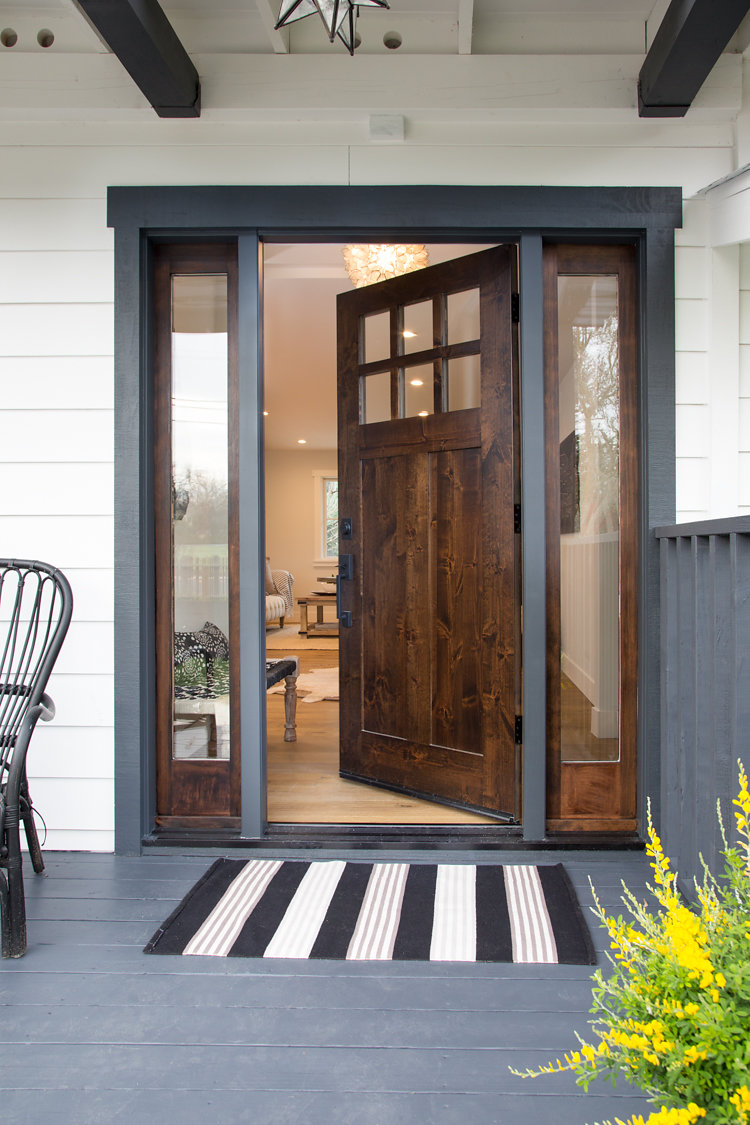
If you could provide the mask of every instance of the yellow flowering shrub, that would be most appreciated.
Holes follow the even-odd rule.
[[[724,842],[725,871],[717,879],[704,864],[703,879],[696,882],[697,904],[691,910],[677,891],[677,873],[673,873],[649,814],[647,851],[654,874],[649,890],[655,902],[642,904],[624,885],[623,901],[631,918],[607,915],[593,889],[596,915],[610,937],[609,971],[594,973],[590,1042],[579,1037],[579,1049],[539,1069],[515,1073],[526,1078],[570,1069],[585,1090],[595,1077],[623,1078],[644,1090],[657,1107],[645,1120],[642,1116],[603,1125],[722,1125],[750,1125],[750,795],[746,770],[739,762],[739,794],[733,803],[739,843],[729,847],[718,807],[719,822]]]

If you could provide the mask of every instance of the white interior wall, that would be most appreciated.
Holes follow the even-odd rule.
[[[320,562],[316,566],[316,528],[314,494],[314,473],[324,472],[333,476],[337,475],[336,451],[324,450],[268,450],[265,459],[266,483],[266,550],[272,569],[287,569],[295,576],[294,589],[295,599],[324,588],[316,579],[335,573],[335,565]],[[300,620],[297,606],[290,620]]]
[[[639,61],[516,59],[516,71],[495,59],[472,60],[473,85],[459,60],[330,59],[330,81],[321,81],[321,60],[296,60],[301,81],[293,88],[277,78],[287,59],[200,61],[207,103],[219,95],[227,112],[206,112],[199,121],[159,121],[109,57],[39,56],[3,57],[6,67],[0,109],[3,126],[0,170],[0,538],[2,554],[42,558],[63,568],[73,581],[76,606],[71,632],[50,688],[59,708],[55,723],[37,730],[29,761],[33,792],[48,825],[48,847],[108,850],[113,840],[112,510],[113,242],[104,217],[107,185],[212,184],[367,184],[682,185],[687,201],[685,231],[678,234],[678,502],[682,515],[708,514],[712,503],[710,409],[714,372],[709,380],[712,283],[708,285],[705,207],[688,197],[734,168],[733,102],[738,68],[730,62],[698,107],[683,122],[638,121],[631,103]],[[284,524],[284,495],[270,467],[268,552],[273,563],[297,573],[297,591],[312,587],[316,574],[298,560]],[[369,140],[369,112],[406,112],[405,142],[382,145]],[[746,480],[750,441],[739,456],[740,480]],[[308,470],[330,467],[307,450]],[[594,88],[606,94],[602,109],[591,106]],[[520,74],[527,108],[517,108]],[[743,318],[743,341],[750,345],[750,324]]]

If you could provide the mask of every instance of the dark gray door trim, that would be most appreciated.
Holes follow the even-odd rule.
[[[115,799],[116,851],[135,855],[153,825],[154,753],[152,450],[149,285],[149,246],[157,240],[240,239],[240,368],[242,633],[243,837],[259,838],[266,828],[262,745],[265,699],[260,672],[263,607],[261,583],[263,547],[258,336],[257,238],[482,241],[520,240],[521,352],[524,593],[525,617],[524,688],[527,710],[525,741],[524,837],[541,840],[544,829],[544,725],[530,717],[544,715],[544,500],[543,475],[541,246],[544,238],[631,240],[639,246],[641,335],[641,512],[639,706],[640,799],[658,797],[660,729],[658,608],[659,604],[658,549],[650,529],[674,521],[674,228],[681,225],[681,194],[679,188],[429,187],[112,187],[108,194],[108,223],[115,228]]]

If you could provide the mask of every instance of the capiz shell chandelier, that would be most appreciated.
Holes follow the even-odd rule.
[[[359,288],[423,268],[428,265],[428,251],[424,245],[416,244],[375,244],[363,245],[356,244],[344,246],[343,253],[346,270],[355,287]]]
[[[352,56],[356,47],[355,36],[355,26],[358,13],[360,7],[370,7],[389,8],[388,0],[358,0],[357,4],[349,0],[282,0],[277,21],[275,26],[276,30],[291,23],[318,13],[322,19],[331,43],[337,36],[344,44]]]

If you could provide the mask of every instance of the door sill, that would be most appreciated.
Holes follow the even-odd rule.
[[[643,850],[643,841],[636,836],[599,836],[580,834],[537,840],[524,840],[521,826],[491,825],[446,825],[318,824],[276,823],[269,826],[261,838],[248,838],[231,831],[158,829],[142,838],[143,848],[196,848],[214,850],[269,851],[286,849],[327,850],[339,848],[343,851],[404,849],[415,851],[540,851],[574,851]]]

